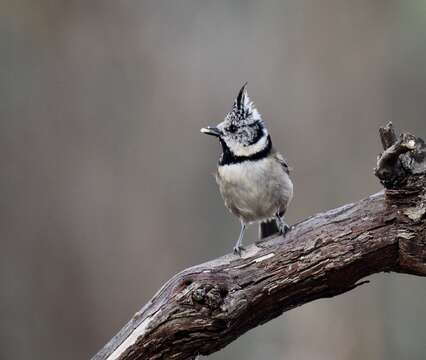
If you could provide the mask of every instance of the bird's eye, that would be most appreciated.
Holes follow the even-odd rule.
[[[237,127],[233,124],[232,124],[228,127],[228,131],[231,133],[235,133],[237,131]]]

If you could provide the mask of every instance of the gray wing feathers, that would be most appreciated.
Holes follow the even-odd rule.
[[[275,158],[281,165],[284,169],[287,174],[289,174],[291,169],[288,165],[287,161],[280,153],[276,152],[273,155]]]

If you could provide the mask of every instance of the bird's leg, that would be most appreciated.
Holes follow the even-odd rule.
[[[285,236],[286,234],[291,228],[283,219],[278,212],[276,215],[275,215],[278,227],[280,231],[281,235]]]
[[[239,237],[233,249],[233,253],[238,255],[241,256],[241,251],[246,249],[242,246],[242,240],[245,232],[246,226],[246,225],[242,220],[241,223],[241,229]]]

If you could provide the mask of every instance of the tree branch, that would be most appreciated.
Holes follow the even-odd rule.
[[[130,321],[92,360],[179,359],[192,359],[198,354],[207,355],[219,350],[247,331],[276,317],[286,311],[316,299],[330,297],[349,291],[364,283],[358,280],[375,273],[391,271],[426,276],[426,178],[426,148],[423,140],[404,133],[398,140],[391,125],[379,131],[385,151],[379,157],[375,172],[387,189],[358,202],[316,215],[296,224],[284,239],[278,238],[257,246],[251,245],[241,258],[230,255],[185,270],[171,278],[142,310],[136,314]]]

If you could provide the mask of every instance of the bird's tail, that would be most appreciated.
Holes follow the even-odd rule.
[[[258,242],[261,242],[265,241],[270,238],[274,237],[280,234],[280,230],[278,225],[276,221],[276,219],[271,219],[260,223],[259,226],[259,238]]]

